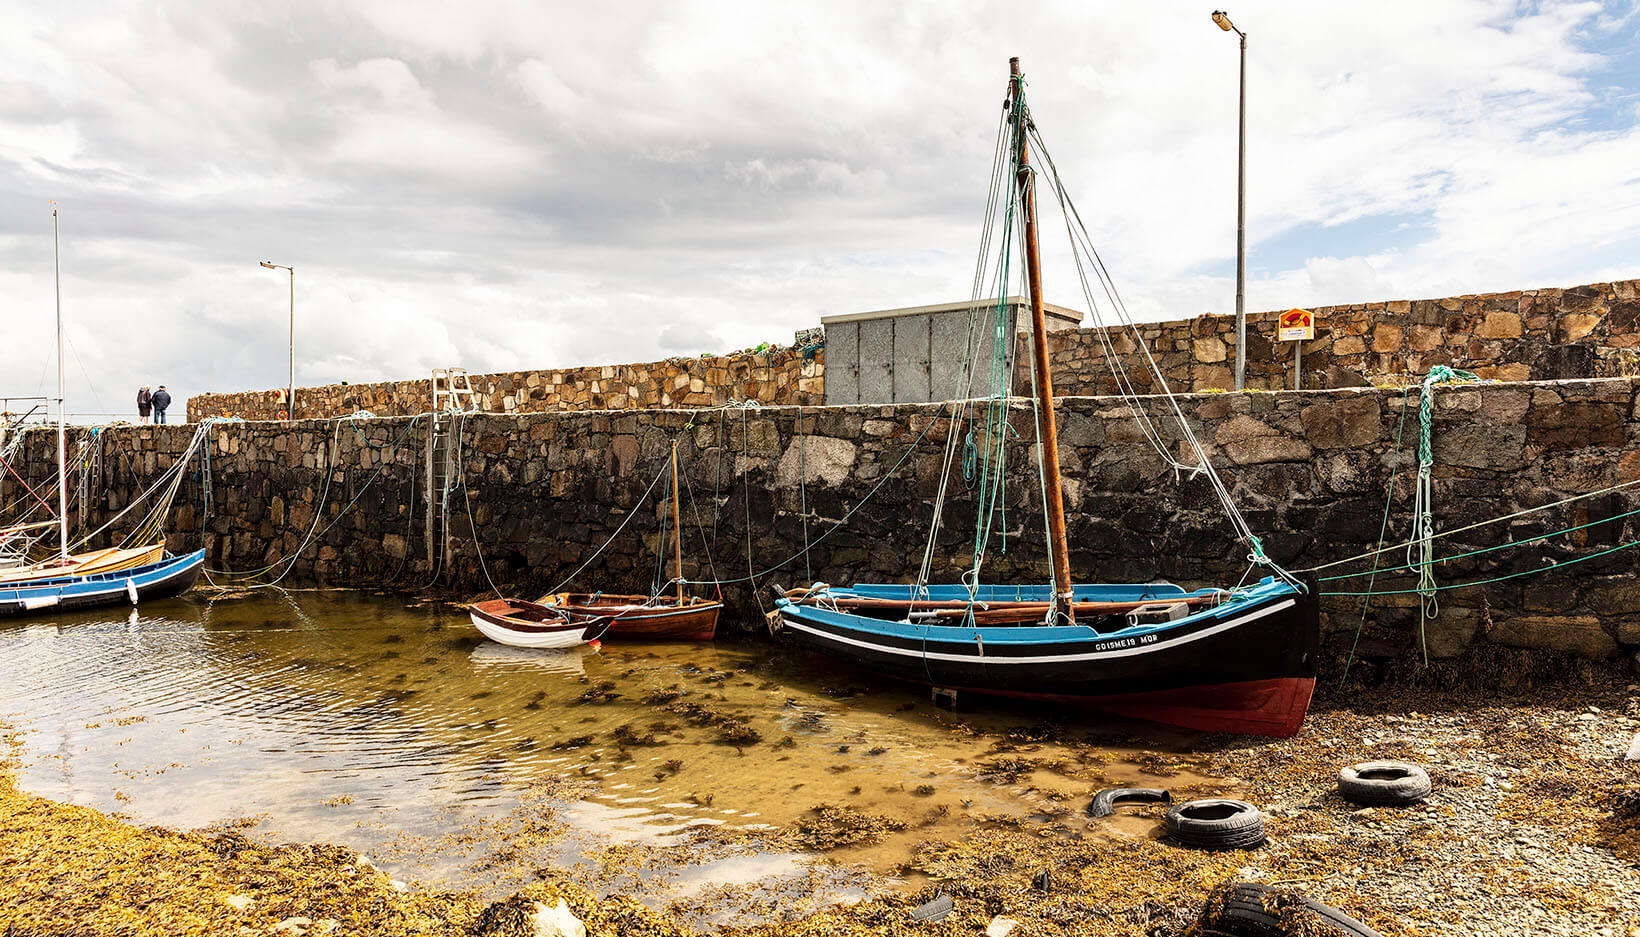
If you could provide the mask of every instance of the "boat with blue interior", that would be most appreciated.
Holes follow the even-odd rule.
[[[949,401],[946,454],[923,566],[917,583],[838,586],[824,583],[778,592],[773,623],[806,646],[890,676],[947,690],[1082,703],[1096,709],[1193,729],[1287,737],[1299,731],[1314,691],[1320,638],[1316,583],[1293,575],[1268,558],[1146,351],[1172,420],[1165,434],[1136,394],[1117,355],[1106,349],[1117,384],[1150,443],[1180,478],[1206,479],[1226,512],[1234,537],[1246,546],[1250,574],[1235,586],[1188,589],[1172,583],[1072,584],[1052,380],[1048,364],[1037,237],[1037,179],[1046,179],[1066,221],[1086,300],[1098,315],[1089,276],[1104,284],[1106,301],[1129,329],[1133,325],[1047,153],[1026,103],[1024,77],[1013,59],[992,177],[992,205],[998,205],[1003,248],[995,265],[996,310],[1009,296],[1008,250],[1018,241],[1029,295],[1037,459],[1051,584],[1000,585],[981,582],[990,528],[1002,487],[1004,440],[1020,433],[1011,424],[1007,387],[1000,377],[1005,360],[1004,316],[994,315],[993,393],[989,399]],[[964,454],[965,464],[981,461],[976,538],[972,561],[958,585],[928,581],[962,424],[978,427],[982,438]],[[993,269],[987,262],[991,220],[988,216],[970,319],[984,305],[978,293]],[[1030,166],[1028,143],[1043,153],[1043,168]],[[969,362],[981,346],[971,343]]]

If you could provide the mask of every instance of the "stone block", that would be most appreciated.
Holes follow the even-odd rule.
[[[1617,656],[1619,648],[1616,639],[1605,631],[1597,617],[1584,615],[1567,616],[1517,616],[1497,622],[1488,636],[1493,642],[1521,648],[1566,652],[1593,659],[1607,659]]]
[[[749,443],[751,451],[758,454],[774,454],[781,451],[781,444],[779,431],[777,425],[773,420],[765,419],[752,420],[748,426],[749,432]]]
[[[1445,330],[1438,326],[1428,325],[1411,325],[1408,331],[1408,339],[1409,347],[1415,351],[1430,351],[1442,346],[1445,341]]]
[[[1380,353],[1397,352],[1402,349],[1403,331],[1399,325],[1379,324],[1373,329],[1372,350]]]
[[[614,437],[609,446],[609,453],[613,463],[611,467],[615,477],[620,478],[627,476],[632,471],[639,454],[639,443],[635,435],[622,434]]]
[[[1524,450],[1526,439],[1526,427],[1516,424],[1494,424],[1463,422],[1455,424],[1441,423],[1433,431],[1432,448],[1438,464],[1505,471],[1517,470],[1525,466]]]
[[[1491,339],[1518,338],[1522,333],[1522,324],[1520,316],[1515,312],[1495,311],[1486,314],[1475,330],[1475,335],[1480,338]]]
[[[1311,448],[1304,440],[1298,439],[1254,418],[1247,416],[1236,416],[1218,428],[1214,439],[1230,458],[1238,464],[1254,464],[1305,460],[1311,457]]]
[[[1581,402],[1568,402],[1555,406],[1534,407],[1526,415],[1528,441],[1545,449],[1581,448],[1587,446],[1622,446],[1626,440],[1623,412],[1615,405]]]
[[[1234,379],[1232,370],[1228,367],[1209,365],[1200,365],[1195,368],[1194,375],[1194,383],[1196,391],[1207,390],[1231,390],[1234,386]]]
[[[1640,580],[1633,576],[1618,576],[1599,581],[1589,586],[1585,594],[1585,604],[1594,612],[1603,616],[1614,616],[1640,614]]]
[[[1351,356],[1364,353],[1367,349],[1364,340],[1356,336],[1341,336],[1334,341],[1333,350],[1335,356]]]
[[[1530,367],[1523,363],[1516,362],[1490,366],[1482,366],[1474,368],[1474,373],[1484,379],[1512,382],[1526,381],[1531,379]]]
[[[1364,447],[1380,441],[1382,434],[1381,406],[1377,395],[1323,401],[1305,408],[1300,413],[1308,443],[1319,449]]]
[[[1318,464],[1318,471],[1323,487],[1328,491],[1337,494],[1371,492],[1381,492],[1383,485],[1374,472],[1371,455],[1363,451],[1347,451],[1325,455]]]
[[[1227,356],[1225,343],[1217,337],[1210,336],[1195,339],[1193,343],[1193,353],[1196,361],[1204,363],[1216,363],[1225,361]]]
[[[1425,623],[1423,637],[1424,645],[1431,657],[1445,659],[1459,656],[1472,644],[1480,623],[1479,613],[1472,609],[1444,607],[1435,618]]]
[[[878,419],[865,420],[862,426],[862,431],[865,435],[881,438],[895,436],[903,432],[904,428],[903,424],[892,420]]]
[[[1570,343],[1577,342],[1586,337],[1600,325],[1603,317],[1593,314],[1581,313],[1562,316],[1557,323],[1557,340],[1563,343]]]

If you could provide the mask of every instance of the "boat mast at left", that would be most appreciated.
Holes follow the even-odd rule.
[[[66,508],[67,477],[66,472],[66,399],[64,363],[64,331],[61,305],[59,228],[57,207],[53,207],[54,271],[55,285],[58,406],[57,437],[58,508],[60,541],[59,556],[61,562],[67,564],[69,556],[68,514]]]

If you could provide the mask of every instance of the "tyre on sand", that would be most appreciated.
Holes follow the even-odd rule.
[[[1420,802],[1432,792],[1432,782],[1423,768],[1411,763],[1390,761],[1375,761],[1348,766],[1340,771],[1338,779],[1339,792],[1347,801],[1364,806],[1404,806]]]
[[[1206,937],[1288,937],[1321,933],[1341,937],[1382,937],[1375,930],[1336,909],[1293,892],[1275,889],[1255,883],[1228,883],[1215,891],[1204,907],[1195,932]]]
[[[1262,814],[1249,803],[1227,799],[1205,799],[1176,805],[1168,810],[1165,820],[1166,834],[1178,844],[1190,848],[1214,850],[1251,849],[1265,843],[1266,837]]]

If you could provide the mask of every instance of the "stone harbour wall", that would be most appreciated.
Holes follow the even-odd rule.
[[[469,375],[479,411],[497,413],[520,413],[577,410],[711,407],[748,399],[767,405],[806,405],[823,403],[824,349],[779,348],[768,352],[666,359],[657,362]],[[298,419],[342,418],[363,409],[377,416],[404,416],[427,412],[433,407],[431,377],[413,380],[358,384],[338,384],[296,389]],[[238,417],[248,420],[275,420],[284,408],[284,390],[196,395],[187,401],[187,419],[195,421],[205,417]]]
[[[1405,383],[1420,378],[1437,364],[1473,371],[1482,377],[1516,381],[1625,376],[1640,373],[1640,279],[1565,288],[1540,289],[1421,300],[1377,302],[1313,308],[1316,336],[1302,348],[1304,389]],[[1174,392],[1232,388],[1236,338],[1234,315],[1204,315],[1194,319],[1139,324],[1138,333]],[[1048,339],[1055,390],[1065,395],[1118,393],[1098,328],[1052,332]],[[1294,389],[1293,343],[1276,341],[1277,311],[1249,313],[1246,383],[1253,390]],[[1158,392],[1149,364],[1130,330],[1108,332],[1115,353],[1139,393]]]
[[[590,589],[648,591],[657,564],[660,498],[643,499],[679,444],[687,574],[695,579],[758,579],[724,586],[730,628],[760,628],[769,584],[913,580],[918,572],[951,425],[938,405],[530,413],[471,415],[449,424],[455,487],[440,520],[450,538],[427,558],[425,477],[428,418],[218,424],[210,428],[208,473],[189,472],[168,528],[174,550],[205,546],[213,569],[250,570],[293,557],[286,582],[488,593],[488,581],[526,596],[545,592],[587,562],[575,585]],[[1363,388],[1275,394],[1211,394],[1180,397],[1180,404],[1270,555],[1295,571],[1372,548],[1391,487],[1390,542],[1409,534],[1418,422],[1400,390]],[[1638,485],[1438,540],[1437,554],[1450,556],[1517,540],[1521,545],[1441,563],[1439,582],[1496,581],[1446,592],[1424,636],[1431,655],[1451,658],[1479,645],[1508,645],[1614,662],[1640,652],[1640,551],[1613,549],[1640,538]],[[1434,509],[1437,529],[1448,530],[1640,478],[1639,380],[1450,385],[1437,389],[1433,411]],[[1149,444],[1123,400],[1079,397],[1059,403],[1072,567],[1086,581],[1145,581],[1162,576],[1188,585],[1235,584],[1248,566],[1205,479],[1178,474]],[[1006,515],[997,517],[984,577],[993,582],[1042,581],[1046,576],[1029,407],[1015,404],[1006,445]],[[194,426],[104,429],[100,474],[91,480],[93,522],[117,510],[186,447]],[[1383,555],[1375,588],[1389,591],[1368,611],[1358,654],[1384,660],[1411,658],[1419,645],[1414,583],[1399,549]],[[935,579],[953,582],[972,562],[975,497],[959,451],[949,472],[947,520],[936,542]],[[1325,605],[1334,647],[1348,647],[1363,620],[1358,597],[1335,593]],[[51,476],[52,433],[32,430],[18,464],[32,484]],[[1142,400],[1168,451],[1189,461],[1165,398]],[[1359,578],[1322,583],[1329,593],[1363,591]]]
[[[1483,377],[1511,381],[1573,379],[1640,374],[1640,279],[1573,287],[1315,307],[1316,339],[1303,344],[1303,388],[1312,389],[1408,383],[1441,364],[1473,371]],[[764,405],[819,405],[825,402],[825,352],[813,346],[643,363],[471,375],[479,410],[495,414],[604,409],[703,408],[752,399]],[[1137,331],[1085,328],[1049,332],[1049,356],[1056,389],[1062,396],[1114,394],[1120,391],[1103,348],[1107,339],[1137,393],[1160,392],[1138,340],[1142,341],[1175,393],[1232,388],[1236,330],[1233,315],[1206,315],[1191,319],[1139,324]],[[379,416],[413,415],[432,408],[430,378],[297,389],[298,418],[334,418],[365,410]],[[1277,311],[1249,313],[1247,387],[1263,391],[1294,387],[1292,343],[1275,341]],[[187,401],[187,418],[235,416],[250,420],[274,420],[285,406],[282,389],[196,395]],[[1029,376],[1021,370],[1015,392],[1029,394]]]

